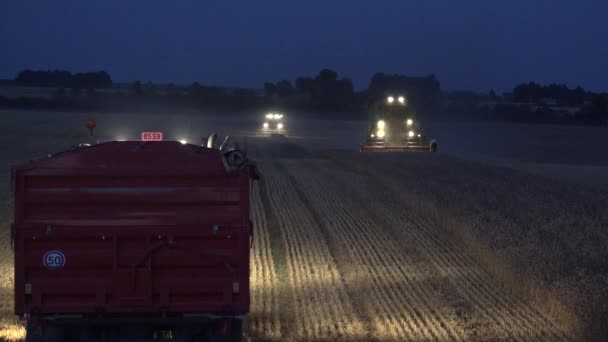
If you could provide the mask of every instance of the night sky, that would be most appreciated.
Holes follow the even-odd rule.
[[[188,84],[195,80],[208,85],[260,87],[264,81],[291,80],[300,75],[315,75],[321,68],[329,67],[353,79],[356,88],[364,88],[375,71],[416,75],[436,74],[445,89],[495,90],[504,91],[523,81],[557,82],[598,91],[608,91],[608,0],[475,0],[359,1],[355,0],[257,1],[150,0],[142,1],[114,0],[51,0],[0,0],[0,78],[14,78],[21,69],[66,69],[72,71],[107,70],[116,82],[136,80]]]

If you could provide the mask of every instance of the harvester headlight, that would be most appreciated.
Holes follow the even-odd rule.
[[[377,136],[380,138],[384,138],[385,134],[385,131],[381,129],[377,131]]]
[[[407,125],[408,126],[412,126],[413,124],[413,120],[411,119],[407,119],[406,123]]]
[[[183,139],[179,141],[180,143],[185,145],[186,144],[188,143],[187,140]]]
[[[394,97],[390,96],[387,98],[388,103],[393,103],[394,101]]]
[[[274,119],[279,119],[283,116],[281,114],[274,114]]]
[[[271,113],[267,114],[266,113],[266,118],[271,119],[273,118],[273,114]]]
[[[410,138],[415,136],[415,132],[413,131],[409,131],[408,135]]]
[[[264,122],[263,126],[264,128],[268,128],[269,126],[268,122]]]
[[[385,122],[383,120],[379,120],[377,123],[377,128],[380,130],[384,130],[385,126]]]
[[[282,129],[284,127],[282,123],[278,123],[277,126],[278,129]]]
[[[398,102],[402,104],[405,104],[405,98],[403,96],[399,96],[398,98]]]

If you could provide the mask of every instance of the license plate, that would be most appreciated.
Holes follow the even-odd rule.
[[[161,132],[142,132],[141,135],[141,140],[144,141],[162,141],[163,139],[163,133]]]

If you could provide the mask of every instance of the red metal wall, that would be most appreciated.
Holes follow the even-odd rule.
[[[249,258],[250,236],[249,206],[250,176],[247,168],[232,174],[226,174],[218,151],[170,142],[150,143],[143,148],[141,143],[132,142],[116,143],[95,146],[27,164],[14,170],[15,220],[13,227],[15,254],[15,313],[56,314],[105,313],[114,314],[203,313],[226,314],[245,314],[249,308]]]

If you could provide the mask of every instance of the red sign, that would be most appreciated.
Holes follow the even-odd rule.
[[[163,133],[161,132],[142,132],[141,135],[141,140],[144,141],[162,141],[163,139]]]

